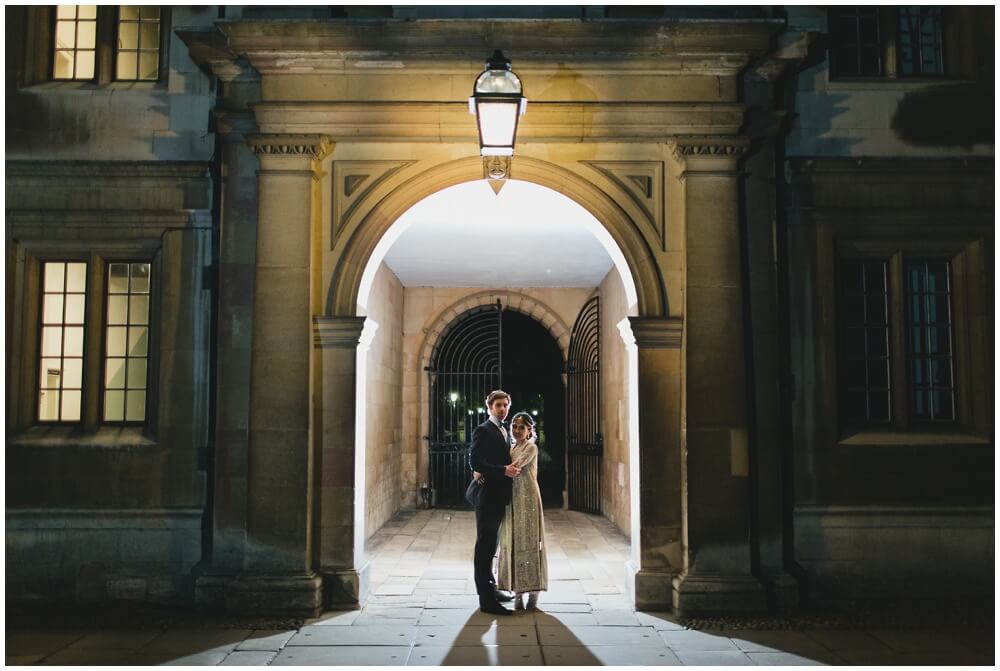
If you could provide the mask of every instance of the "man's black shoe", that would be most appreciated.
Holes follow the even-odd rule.
[[[498,603],[493,603],[489,604],[480,604],[480,612],[498,615],[512,615],[512,611],[505,608]]]
[[[498,602],[504,603],[513,601],[514,597],[513,595],[498,590],[495,593],[495,597]]]

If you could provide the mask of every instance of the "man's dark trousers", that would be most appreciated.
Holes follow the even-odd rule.
[[[496,587],[492,569],[492,561],[498,547],[499,531],[506,507],[512,496],[512,479],[506,476],[505,469],[511,462],[508,443],[501,430],[488,419],[473,430],[469,462],[471,470],[482,473],[485,481],[476,501],[477,538],[474,551],[474,576],[481,607],[496,605]]]

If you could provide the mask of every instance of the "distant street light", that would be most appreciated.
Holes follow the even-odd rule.
[[[480,152],[484,160],[484,172],[497,194],[502,186],[502,181],[508,178],[510,170],[510,160],[513,155],[519,118],[525,111],[527,99],[523,97],[520,78],[511,70],[511,62],[497,49],[486,63],[484,71],[477,77],[469,103],[470,113],[476,116],[479,136]]]

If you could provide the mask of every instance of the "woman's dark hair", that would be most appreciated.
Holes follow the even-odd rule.
[[[531,438],[537,439],[537,432],[535,426],[535,420],[529,413],[522,411],[515,414],[511,420],[511,427],[513,423],[519,419],[528,426]]]

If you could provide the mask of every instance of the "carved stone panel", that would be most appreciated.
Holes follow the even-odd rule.
[[[334,161],[332,172],[332,207],[331,246],[364,197],[381,183],[400,170],[412,164],[414,161],[382,161],[376,160],[362,161]]]
[[[587,161],[586,163],[610,179],[626,193],[643,214],[650,230],[659,242],[660,248],[666,251],[666,238],[664,208],[663,163],[659,161]]]

